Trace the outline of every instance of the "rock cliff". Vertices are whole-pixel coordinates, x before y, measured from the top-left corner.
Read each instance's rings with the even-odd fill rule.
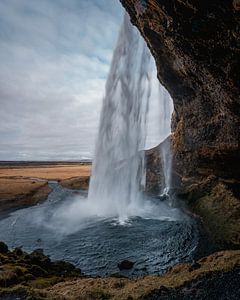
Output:
[[[174,100],[174,112],[172,120],[172,127],[173,133],[172,144],[175,170],[182,179],[182,197],[187,200],[190,207],[201,216],[208,229],[217,243],[223,247],[231,247],[235,248],[240,246],[240,203],[239,199],[240,181],[240,82],[239,70],[240,62],[240,0],[228,1],[215,0],[209,1],[181,0],[120,0],[130,16],[133,24],[137,26],[147,43],[155,59],[157,67],[159,80],[168,90]]]

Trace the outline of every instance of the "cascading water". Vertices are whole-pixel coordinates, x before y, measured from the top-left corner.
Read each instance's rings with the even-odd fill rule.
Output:
[[[151,102],[149,106],[149,118],[148,127],[149,127],[147,139],[147,148],[151,148],[156,146],[156,143],[161,144],[158,146],[161,165],[159,165],[161,175],[161,195],[158,195],[163,199],[171,199],[170,191],[172,187],[172,164],[171,139],[171,118],[173,110],[173,102],[171,97],[167,90],[161,85],[157,79],[157,73],[154,77],[155,81],[155,85],[152,91],[154,93],[154,97],[152,97]],[[153,136],[155,143],[152,142]],[[172,204],[172,201],[169,202]]]
[[[161,134],[160,141],[170,134],[170,122],[172,110],[170,97],[166,90],[161,86],[157,80],[155,63],[145,42],[138,32],[131,24],[128,16],[125,15],[124,20],[114,54],[109,76],[106,85],[106,94],[103,103],[103,107],[101,115],[99,134],[96,146],[96,151],[91,180],[90,184],[89,197],[89,201],[100,201],[102,210],[114,212],[119,216],[120,221],[124,221],[129,215],[136,215],[143,206],[141,192],[141,188],[144,184],[144,151],[146,140],[146,126],[149,102],[149,99],[155,97],[158,101],[162,100],[159,117],[160,123],[159,133]],[[170,185],[170,176],[171,162],[168,158],[170,154],[169,149],[162,147],[163,166],[166,190]]]
[[[149,51],[144,41],[140,35],[130,22],[129,17],[125,15],[123,23],[116,48],[114,52],[112,64],[106,86],[106,94],[104,99],[99,132],[93,169],[90,185],[89,196],[90,201],[101,201],[102,208],[106,210],[110,209],[116,213],[122,221],[135,212],[141,205],[141,195],[140,191],[144,181],[144,151],[146,136],[146,125],[149,99],[151,96],[151,83],[153,72],[153,62]]]
[[[160,146],[160,154],[162,166],[163,178],[164,182],[162,184],[162,195],[166,195],[166,196],[171,198],[170,192],[170,190],[172,186],[172,160],[171,143],[170,139],[171,139],[170,133],[171,135],[171,117],[173,109],[173,103],[171,98],[168,92],[161,86],[160,85],[161,93],[162,97],[161,97],[163,104],[161,123],[162,132],[164,133],[164,138],[161,143]],[[173,204],[172,198],[171,200],[169,204]]]

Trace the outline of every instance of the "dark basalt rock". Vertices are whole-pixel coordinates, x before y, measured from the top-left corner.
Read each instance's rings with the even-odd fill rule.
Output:
[[[7,246],[1,241],[0,244],[2,250],[0,253],[0,289],[10,287],[17,284],[22,284],[28,286],[35,282],[39,285],[38,280],[46,285],[51,284],[52,280],[55,282],[61,281],[64,279],[75,277],[75,278],[83,276],[80,270],[70,263],[62,261],[56,261],[52,262],[49,257],[44,254],[42,249],[38,249],[29,254],[28,254],[21,249],[17,248],[12,251],[8,251]]]
[[[181,188],[185,191],[189,186],[200,185],[209,177],[215,177],[218,182],[222,180],[235,182],[234,190],[226,183],[224,198],[225,205],[217,205],[216,187],[219,183],[206,187],[209,191],[204,191],[201,198],[191,198],[188,192],[188,199],[195,212],[200,214],[206,220],[206,225],[210,232],[214,232],[219,224],[219,230],[224,232],[222,244],[232,248],[240,247],[239,205],[240,199],[239,193],[240,187],[240,78],[239,70],[240,60],[240,24],[239,1],[224,1],[214,0],[210,1],[154,0],[143,1],[135,0],[120,0],[130,16],[133,24],[137,26],[147,43],[155,59],[160,82],[165,86],[173,98],[174,106],[174,113],[172,119],[172,126],[173,134],[171,139],[174,162],[174,171],[182,180]],[[157,168],[157,155],[159,155],[155,149],[156,154],[150,153],[150,171],[148,177],[151,184],[146,187],[155,192],[160,174],[154,174],[153,170]],[[218,209],[226,209],[226,213],[236,224],[233,231],[227,228],[226,221],[217,213]],[[221,243],[221,238],[219,234],[216,241]],[[233,202],[232,193],[235,198]]]
[[[118,268],[121,270],[128,270],[132,269],[135,263],[131,261],[127,260],[124,260],[118,264]]]
[[[0,241],[0,253],[7,253],[8,251],[8,246],[4,243]]]
[[[156,290],[147,295],[142,298],[144,300],[154,300],[163,299],[170,300],[168,299],[177,300],[186,300],[197,299],[201,300],[206,299],[225,299],[238,300],[240,296],[240,270],[238,267],[233,270],[225,273],[217,272],[214,273],[192,281],[180,287],[176,288],[168,288],[163,286],[158,290]]]
[[[184,175],[193,175],[213,169],[216,174],[240,178],[240,147],[239,143],[240,139],[240,80],[239,72],[240,58],[240,15],[236,10],[238,2],[213,0],[209,2],[191,0],[187,1],[163,0],[159,1],[155,0],[147,1],[143,8],[139,0],[120,0],[130,15],[132,23],[137,26],[145,39],[156,61],[158,72],[158,77],[161,82],[169,91],[174,101],[174,113],[172,126],[174,131],[173,143],[179,171]]]
[[[173,98],[175,110],[173,120],[174,140],[173,138],[174,149],[179,171],[185,176],[193,175],[213,169],[216,175],[239,176],[240,169],[233,166],[237,163],[239,167],[240,114],[239,83],[239,53],[240,38],[239,31],[240,17],[232,2],[215,0],[209,2],[195,1],[156,0],[146,1],[145,7],[139,10],[139,0],[121,0],[124,6],[130,14],[132,22],[137,26],[146,40],[156,61],[159,80],[168,90]]]
[[[14,249],[13,252],[16,256],[22,256],[23,254],[23,252],[21,248],[19,247],[18,247]]]

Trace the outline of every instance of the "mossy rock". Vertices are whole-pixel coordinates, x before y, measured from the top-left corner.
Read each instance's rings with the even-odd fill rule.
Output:
[[[18,247],[12,251],[7,250],[7,246],[3,247],[3,253],[0,253],[0,299],[36,299],[55,299],[48,297],[47,293],[43,294],[37,291],[40,289],[45,289],[65,280],[72,278],[77,278],[82,277],[80,270],[70,263],[61,261],[52,262],[48,256],[45,256],[42,250],[38,249],[29,254],[28,254]],[[19,293],[18,287],[21,287]],[[22,288],[22,287],[24,288],[24,293]]]
[[[212,188],[211,192],[207,195],[202,197],[193,203],[192,207],[195,212],[201,216],[204,224],[208,230],[210,235],[217,245],[224,248],[240,249],[240,202],[232,193],[223,183],[219,183]]]
[[[51,261],[49,257],[44,255],[43,250],[41,249],[36,249],[27,257],[29,260],[31,264],[37,265],[45,269],[51,267]]]
[[[62,261],[54,261],[56,262],[52,262],[51,271],[52,269],[52,274],[56,274],[61,275],[81,274],[81,270],[78,268],[77,268],[72,264],[68,262]]]
[[[48,272],[44,269],[37,265],[32,265],[29,269],[29,271],[33,276],[40,277],[48,275]]]

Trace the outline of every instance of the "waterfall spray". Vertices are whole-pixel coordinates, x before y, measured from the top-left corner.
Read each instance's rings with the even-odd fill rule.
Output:
[[[173,109],[173,103],[171,98],[169,94],[164,88],[165,87],[160,86],[160,90],[162,91],[161,95],[162,103],[162,112],[161,125],[162,131],[164,134],[164,140],[161,142],[160,147],[160,153],[162,168],[163,176],[162,191],[162,195],[169,197],[169,193],[172,186],[172,162],[171,139],[171,117]]]
[[[145,178],[144,151],[146,142],[147,125],[146,127],[149,102],[152,88],[156,86],[157,77],[155,64],[148,48],[144,40],[130,22],[128,15],[124,15],[124,21],[119,36],[106,85],[106,90],[101,114],[98,138],[96,145],[95,154],[88,198],[91,203],[95,203],[105,215],[115,214],[122,223],[130,216],[140,215],[142,211],[146,209],[142,196],[142,192]],[[164,134],[169,133],[170,126],[169,121],[166,121],[167,113],[162,118],[164,123],[162,127]],[[159,91],[163,92],[163,86]]]
[[[121,220],[127,219],[127,215],[140,206],[141,198],[141,187],[144,181],[144,151],[146,136],[146,125],[149,99],[151,95],[151,79],[153,67],[152,58],[144,40],[130,22],[129,17],[125,14],[124,21],[119,36],[106,86],[106,92],[102,110],[94,163],[89,192],[89,200],[94,201],[99,198],[105,210],[114,209]]]
[[[164,139],[170,134],[170,121],[172,109],[170,97],[164,88],[158,83],[155,63],[143,39],[130,22],[129,17],[125,15],[118,39],[106,85],[106,90],[100,120],[99,131],[96,146],[88,197],[77,196],[57,207],[47,222],[43,222],[49,228],[60,231],[65,234],[73,233],[93,222],[104,220],[113,220],[119,224],[123,224],[134,221],[136,216],[142,219],[169,220],[175,220],[181,218],[181,214],[174,208],[170,208],[167,201],[159,202],[143,193],[145,181],[146,170],[144,162],[145,151],[147,142],[146,138],[149,125],[148,114],[150,112],[150,118],[159,129],[159,141]],[[169,181],[166,174],[165,187],[170,186]],[[156,118],[151,118],[153,110]],[[168,165],[166,158],[166,171]]]
[[[155,75],[156,81],[154,89],[152,91],[152,95],[154,92],[154,97],[152,97],[151,102],[149,106],[149,119],[154,121],[148,124],[151,138],[151,132],[154,132],[154,136],[155,144],[151,143],[151,147],[155,146],[157,141],[160,144],[158,148],[160,158],[159,173],[161,183],[159,187],[160,189],[160,195],[159,195],[162,200],[171,198],[170,192],[172,185],[172,163],[171,140],[171,118],[173,110],[173,102],[171,97],[166,89],[161,85],[157,79],[157,74]],[[147,148],[148,146],[149,133],[147,141]]]

